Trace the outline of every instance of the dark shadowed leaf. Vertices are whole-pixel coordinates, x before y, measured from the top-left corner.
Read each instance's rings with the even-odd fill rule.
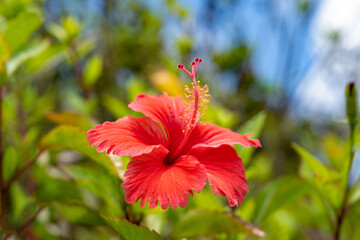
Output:
[[[241,233],[246,233],[250,235],[263,237],[266,234],[259,229],[235,217],[225,213],[215,211],[205,210],[193,210],[188,213],[180,219],[180,221],[175,225],[170,237],[177,238],[187,238],[198,237],[215,236],[222,233],[232,234]]]
[[[94,226],[103,225],[106,223],[105,222],[98,212],[94,210],[82,205],[70,204],[55,203],[51,205],[63,216],[63,217],[69,221],[74,224],[77,224],[89,226]]]
[[[48,176],[44,169],[36,167],[33,172],[34,177],[39,183],[35,189],[37,198],[39,202],[49,203],[51,202],[74,203],[82,203],[83,199],[82,195],[78,187],[69,181],[63,180],[64,179],[55,178]]]
[[[123,198],[123,191],[121,187],[121,180],[116,176],[108,174],[108,170],[97,165],[92,167],[86,166],[66,166],[66,169],[70,174],[76,181],[78,185],[90,191],[114,207],[119,208],[121,207],[120,203]]]

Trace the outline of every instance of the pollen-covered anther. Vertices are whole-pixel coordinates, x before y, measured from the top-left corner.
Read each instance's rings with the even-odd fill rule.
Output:
[[[208,94],[209,90],[208,86],[206,85],[202,87],[200,85],[200,81],[196,81],[195,77],[198,67],[203,60],[199,58],[195,58],[191,65],[191,72],[186,69],[182,64],[178,65],[178,68],[182,69],[186,73],[192,78],[191,86],[185,85],[184,94],[186,100],[184,106],[185,113],[182,117],[186,123],[185,132],[193,128],[201,118],[203,118],[207,109],[206,104],[210,101],[207,99],[211,96]]]

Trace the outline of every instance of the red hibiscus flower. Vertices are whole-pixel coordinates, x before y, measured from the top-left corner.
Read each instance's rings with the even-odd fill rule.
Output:
[[[160,96],[154,95],[140,94],[129,106],[132,110],[143,113],[146,117],[136,118],[129,116],[120,119],[114,122],[106,122],[88,131],[88,140],[91,146],[96,145],[98,153],[104,151],[118,155],[133,157],[128,166],[125,176],[125,181],[121,184],[125,189],[125,200],[129,203],[135,203],[141,198],[141,207],[143,207],[148,199],[148,203],[151,208],[155,208],[158,203],[164,210],[170,205],[173,209],[178,206],[183,207],[188,203],[188,194],[192,195],[194,191],[199,193],[205,185],[208,179],[215,195],[219,194],[227,197],[230,206],[241,204],[248,189],[244,171],[244,167],[240,158],[231,146],[238,144],[248,147],[261,147],[259,140],[250,140],[247,135],[241,135],[230,130],[208,123],[198,122],[204,113],[205,105],[208,101],[208,89],[206,85],[201,88],[195,78],[195,73],[202,60],[197,58],[192,64],[192,72],[187,71],[182,64],[177,66],[192,78],[192,88],[185,86],[187,101],[183,101],[181,97],[170,97],[165,92]]]

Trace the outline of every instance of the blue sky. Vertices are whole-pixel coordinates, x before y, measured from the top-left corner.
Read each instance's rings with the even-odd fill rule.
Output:
[[[354,0],[308,0],[313,3],[311,9],[306,16],[297,7],[297,2],[306,0],[293,1],[281,0],[230,0],[216,1],[216,8],[213,20],[209,24],[204,20],[210,0],[203,0],[193,1],[189,0],[177,1],[180,6],[188,11],[189,15],[185,20],[168,12],[164,4],[165,0],[141,0],[153,11],[163,17],[165,25],[163,31],[163,36],[167,51],[171,52],[177,38],[188,35],[194,37],[196,44],[196,55],[205,58],[210,51],[221,52],[240,42],[246,42],[253,50],[252,64],[256,74],[263,83],[271,86],[282,87],[291,100],[295,108],[312,118],[318,115],[339,116],[343,113],[343,91],[345,84],[352,76],[357,75],[354,71],[356,67],[360,42],[360,30],[357,24],[360,20],[360,1]],[[103,1],[97,0],[78,1],[66,0],[49,0],[47,5],[51,12],[60,13],[64,11],[77,14],[91,23],[96,21],[91,13],[96,13],[103,9]],[[330,31],[338,31],[343,37],[335,50],[326,37]],[[228,80],[231,89],[231,75],[227,74],[223,78]],[[52,15],[47,16],[51,21]]]

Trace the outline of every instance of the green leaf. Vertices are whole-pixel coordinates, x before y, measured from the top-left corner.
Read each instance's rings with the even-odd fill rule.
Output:
[[[63,216],[63,217],[69,221],[74,224],[80,225],[91,226],[105,225],[105,222],[98,212],[92,209],[82,205],[72,204],[55,203],[51,205]]]
[[[0,16],[0,32],[4,32],[6,28],[7,22],[5,17],[1,15]]]
[[[254,219],[257,223],[263,221],[273,213],[280,208],[286,205],[291,203],[301,197],[306,193],[312,189],[310,185],[307,182],[295,177],[284,177],[269,184],[263,189],[261,191],[256,198],[256,203],[257,207],[254,214]]]
[[[114,115],[114,117],[119,118],[126,117],[124,116],[130,115],[133,113],[129,108],[126,103],[114,97],[109,95],[105,95],[103,99],[103,103],[106,108]]]
[[[124,198],[123,193],[121,186],[121,181],[118,177],[108,174],[108,170],[105,169],[97,165],[92,167],[86,166],[74,166],[66,166],[66,169],[69,173],[76,181],[78,185],[90,191],[110,204],[117,208],[121,207],[120,202]]]
[[[327,180],[334,179],[338,178],[338,174],[327,167],[323,164],[316,158],[303,148],[294,142],[292,145],[293,148],[313,171],[321,178],[323,178]]]
[[[70,182],[62,179],[54,178],[50,177],[42,168],[38,167],[34,169],[33,174],[35,179],[38,181],[38,185],[36,187],[36,195],[39,202],[47,203],[51,202],[72,203],[79,203],[77,204],[83,203],[83,199],[82,195],[77,186]]]
[[[352,205],[356,203],[356,202],[360,202],[360,185],[355,185],[351,192],[350,193],[349,204]]]
[[[331,206],[336,208],[340,206],[342,199],[342,195],[344,192],[341,182],[341,175],[326,166],[304,149],[293,142],[292,146],[296,152],[300,155],[303,161],[300,167],[299,175],[308,180],[311,185],[314,186],[318,193],[326,202],[331,204]]]
[[[48,40],[43,40],[36,42],[30,43],[26,45],[14,54],[10,58],[7,63],[7,69],[8,75],[12,75],[12,74],[21,64],[27,60],[36,56],[42,52],[50,45],[50,41]]]
[[[8,44],[1,32],[0,33],[0,68],[3,66],[9,57],[10,53],[9,47],[8,49]]]
[[[9,45],[9,48],[12,53],[19,49],[38,28],[42,23],[42,18],[37,13],[31,12],[22,12],[13,19],[8,22],[6,29],[4,33],[4,36],[7,41]]]
[[[68,16],[62,20],[63,27],[67,34],[67,40],[70,41],[77,37],[79,34],[81,30],[81,26],[78,20],[71,16]]]
[[[84,130],[88,130],[88,129],[92,128],[93,124],[90,122],[88,118],[83,115],[77,113],[69,112],[65,112],[57,113],[53,112],[50,112],[46,113],[46,118],[59,125],[64,124],[73,126],[78,127]]]
[[[13,175],[18,166],[18,153],[15,148],[11,147],[7,147],[4,153],[3,160],[3,176],[5,181],[8,181]]]
[[[128,79],[130,80],[127,82],[128,96],[129,101],[133,101],[139,94],[147,92],[147,88],[146,85],[142,79],[133,77],[135,78]]]
[[[21,215],[26,206],[28,205],[31,200],[28,196],[24,189],[22,189],[21,185],[17,182],[15,182],[11,187],[9,191],[10,193],[11,198],[12,214],[14,219],[23,219],[23,216]]]
[[[215,236],[222,233],[232,234],[241,233],[246,233],[250,235],[264,237],[265,233],[253,226],[239,219],[234,216],[224,213],[215,211],[205,210],[192,210],[182,217],[178,223],[174,227],[172,232],[170,236],[174,238],[190,238],[211,236]]]
[[[65,41],[67,36],[67,34],[63,26],[53,23],[51,23],[47,25],[46,26],[47,31],[61,42]]]
[[[103,64],[101,56],[95,55],[88,60],[85,66],[84,75],[84,84],[90,87],[94,85],[97,81],[101,75],[102,71]]]
[[[37,56],[32,59],[32,61],[28,62],[27,65],[29,71],[33,73],[38,71],[41,70],[45,70],[49,71],[50,70],[56,66],[65,59],[65,54],[64,54],[67,49],[66,45],[62,44],[52,44],[41,53]]]
[[[266,118],[266,114],[263,110],[246,122],[237,132],[241,134],[254,134],[254,136],[249,137],[253,139],[254,139],[258,138],[264,126]],[[252,155],[255,149],[254,147],[247,148],[237,145],[236,144],[235,148],[237,151],[239,156],[241,157],[244,164],[245,166],[249,162]]]
[[[74,150],[88,157],[103,166],[110,171],[110,173],[117,175],[116,169],[111,161],[108,156],[104,153],[98,153],[95,147],[90,147],[87,138],[86,131],[81,129],[77,127],[65,125],[60,125],[51,131],[46,135],[42,139],[40,145],[40,149],[54,150],[56,151],[63,150],[67,149]]]
[[[203,209],[216,210],[220,210],[218,211],[224,210],[224,205],[222,204],[223,198],[218,195],[215,196],[210,186],[206,185],[202,191],[194,197],[189,199],[189,205],[193,204],[199,208]]]
[[[163,239],[154,231],[150,231],[146,226],[142,225],[139,226],[131,223],[124,219],[121,220],[110,218],[103,216],[103,217],[109,226],[119,234],[120,234],[122,240],[159,240]]]

